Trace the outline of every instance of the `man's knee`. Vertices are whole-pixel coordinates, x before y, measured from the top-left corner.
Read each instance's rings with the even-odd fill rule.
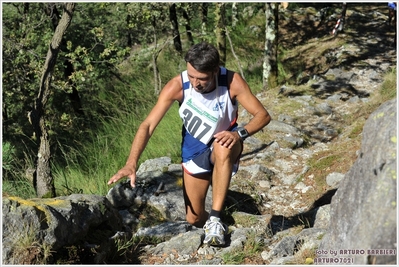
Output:
[[[212,159],[214,163],[217,159],[221,160],[229,160],[233,163],[235,162],[240,155],[242,150],[242,143],[238,142],[230,149],[220,145],[221,144],[215,143],[214,146],[212,155]]]

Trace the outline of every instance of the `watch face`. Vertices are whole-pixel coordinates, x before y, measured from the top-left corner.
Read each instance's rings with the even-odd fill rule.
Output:
[[[242,137],[246,137],[248,135],[246,130],[244,129],[242,129],[238,131],[239,135]]]

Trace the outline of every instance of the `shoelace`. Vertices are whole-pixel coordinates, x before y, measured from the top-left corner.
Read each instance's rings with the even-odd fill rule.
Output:
[[[224,234],[225,230],[225,229],[222,223],[214,221],[210,221],[209,223],[204,226],[205,231],[207,229],[213,228],[215,225],[215,232],[218,233],[220,232],[220,227],[223,231]]]

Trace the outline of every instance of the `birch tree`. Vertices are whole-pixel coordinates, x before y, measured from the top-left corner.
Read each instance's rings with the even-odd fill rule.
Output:
[[[264,49],[263,72],[263,89],[266,89],[271,82],[277,80],[278,73],[277,72],[277,60],[278,32],[278,9],[279,3],[265,3],[265,15],[266,19],[265,24],[265,44]]]
[[[43,69],[42,76],[40,81],[39,92],[35,101],[33,110],[30,114],[33,127],[37,138],[39,142],[39,147],[36,162],[36,178],[35,189],[38,197],[55,197],[56,193],[55,191],[54,180],[51,171],[50,161],[51,157],[50,144],[46,125],[45,110],[48,99],[51,92],[51,83],[53,71],[55,66],[58,54],[63,37],[71,22],[75,6],[75,3],[65,3],[63,9],[63,14],[56,28],[49,47]]]

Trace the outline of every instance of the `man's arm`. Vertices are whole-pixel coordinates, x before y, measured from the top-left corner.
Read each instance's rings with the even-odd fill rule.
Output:
[[[268,112],[259,100],[254,96],[249,87],[247,83],[238,73],[234,73],[232,80],[230,84],[230,90],[232,97],[235,97],[237,101],[241,104],[243,108],[247,110],[253,117],[244,127],[251,136],[266,126],[270,122],[271,118]]]
[[[248,85],[244,79],[237,73],[231,71],[231,76],[229,77],[230,85],[230,95],[232,99],[238,101],[253,117],[248,124],[246,124],[244,128],[248,131],[249,135],[255,134],[257,132],[267,125],[270,122],[271,118],[268,112],[256,97],[252,93]],[[221,145],[226,147],[230,149],[241,139],[237,132],[223,131],[214,135],[215,141]]]
[[[124,167],[119,170],[116,174],[112,176],[108,182],[108,185],[116,182],[123,177],[129,177],[131,186],[135,188],[136,173],[138,161],[150,138],[161,120],[174,102],[175,101],[181,101],[183,97],[181,77],[178,75],[168,82],[162,90],[156,104],[146,118],[140,125],[135,135],[127,161]]]

